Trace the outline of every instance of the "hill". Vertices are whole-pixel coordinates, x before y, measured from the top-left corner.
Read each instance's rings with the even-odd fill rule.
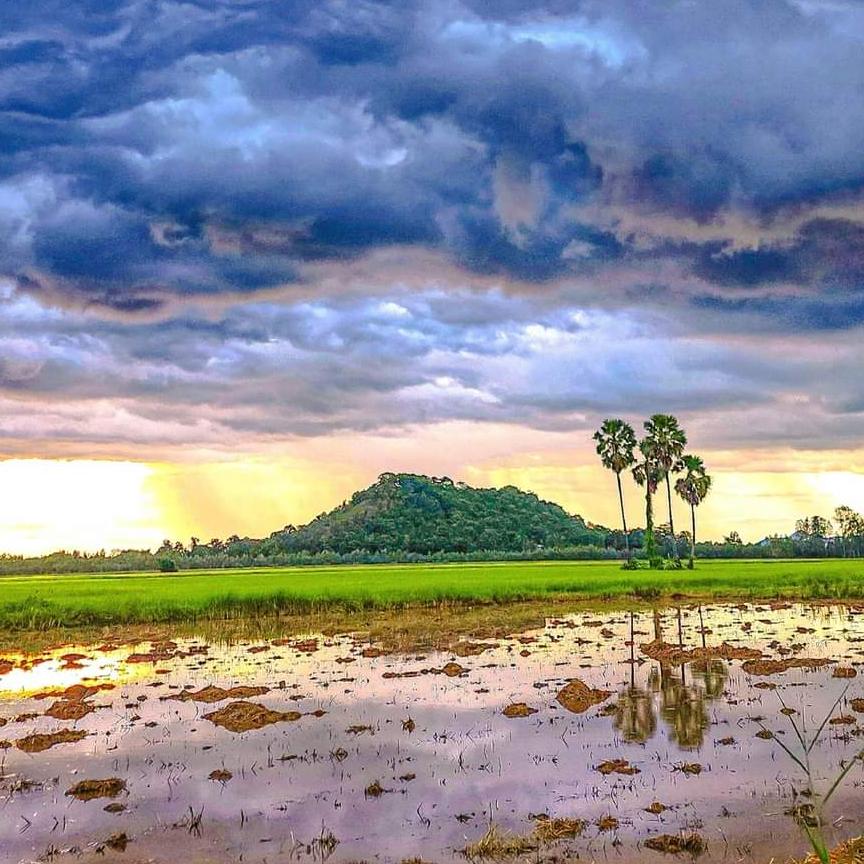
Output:
[[[355,493],[349,501],[296,530],[291,528],[275,533],[261,544],[260,554],[301,552],[316,553],[328,551],[342,554],[356,551],[429,554],[443,552],[468,552],[489,550],[518,552],[538,549],[594,545],[603,546],[606,530],[589,528],[581,517],[568,515],[562,507],[511,486],[500,488],[477,488],[446,478],[434,478],[421,475],[385,473],[371,486]]]

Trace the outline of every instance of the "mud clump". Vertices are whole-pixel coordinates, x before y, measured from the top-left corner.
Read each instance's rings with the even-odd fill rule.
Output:
[[[66,791],[65,795],[81,801],[88,801],[100,798],[115,798],[122,792],[126,791],[126,782],[119,778],[109,778],[101,780],[85,780],[78,783]]]
[[[643,809],[647,812],[653,815],[659,815],[669,809],[667,806],[658,801],[654,801],[652,804]]]
[[[75,701],[57,700],[45,712],[45,716],[64,721],[76,721],[81,719],[96,710],[96,707],[87,702],[81,701]]]
[[[440,674],[443,674],[448,677],[457,677],[468,671],[467,669],[459,664],[454,662],[449,662],[440,669]]]
[[[850,701],[850,706],[852,710],[858,713],[864,713],[864,698],[855,698]]]
[[[630,765],[629,761],[621,758],[605,761],[596,766],[595,770],[606,776],[613,774],[618,774],[627,776],[631,776],[640,773],[640,769],[635,766]]]
[[[556,696],[557,701],[567,710],[573,713],[583,713],[592,707],[605,701],[613,694],[609,691],[592,689],[578,679],[572,679]]]
[[[467,641],[457,643],[452,649],[452,653],[456,656],[462,658],[477,656],[488,650],[493,649],[498,646],[494,643],[478,643]]]
[[[852,679],[858,676],[857,670],[851,667],[846,667],[838,666],[833,670],[832,675],[833,678],[842,679]]]
[[[233,773],[225,769],[218,769],[213,771],[209,774],[208,779],[215,782],[219,782],[224,784],[230,781],[233,777]]]
[[[670,854],[688,853],[692,855],[698,855],[705,851],[706,845],[700,835],[694,833],[687,835],[658,835],[647,839],[644,844],[647,849]]]
[[[518,718],[524,718],[532,715],[538,713],[537,709],[531,708],[525,703],[512,703],[503,709],[504,716],[511,719]]]
[[[43,752],[53,747],[61,744],[78,742],[86,738],[88,733],[78,730],[62,729],[52,733],[35,734],[19,739],[16,743],[16,747],[23,752],[32,754]]]
[[[596,824],[600,832],[604,832],[618,829],[619,825],[619,820],[613,816],[608,815],[599,819]]]
[[[650,659],[672,665],[680,665],[693,662],[702,662],[713,659],[734,660],[757,660],[763,656],[760,650],[734,646],[724,641],[720,646],[687,648],[666,643],[659,639],[640,646],[642,653]]]
[[[782,660],[750,660],[742,664],[742,669],[748,674],[756,676],[765,676],[783,673],[794,668],[814,670],[836,662],[825,658],[793,658]]]
[[[213,704],[230,699],[243,700],[269,693],[269,688],[262,686],[239,686],[227,689],[211,685],[196,691],[184,691],[178,695],[169,698],[182,702],[191,701],[207,704]]]
[[[293,711],[287,712],[274,711],[260,704],[246,701],[235,701],[219,710],[203,715],[205,719],[209,720],[216,725],[235,733],[239,733],[255,730],[281,722],[292,722],[297,720],[302,716],[300,712]]]

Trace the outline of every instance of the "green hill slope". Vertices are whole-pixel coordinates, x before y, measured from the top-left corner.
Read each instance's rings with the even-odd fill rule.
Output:
[[[299,529],[277,532],[263,543],[263,552],[331,552],[346,553],[361,550],[372,552],[411,552],[425,554],[439,552],[467,552],[484,550],[517,551],[596,544],[603,546],[604,531],[589,528],[581,517],[568,515],[559,505],[541,500],[534,494],[509,486],[498,489],[473,487],[444,478],[432,478],[420,475],[385,473],[375,484],[354,494],[350,500]]]

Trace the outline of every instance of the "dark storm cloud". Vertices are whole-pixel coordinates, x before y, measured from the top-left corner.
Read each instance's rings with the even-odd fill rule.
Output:
[[[541,281],[583,270],[594,256],[577,235],[586,229],[568,208],[608,200],[705,222],[729,208],[751,208],[769,220],[778,207],[804,206],[828,195],[858,191],[864,178],[864,112],[855,111],[864,77],[860,51],[864,27],[855,7],[810,8],[780,0],[669,5],[413,2],[409,3],[179,2],[143,0],[73,4],[40,0],[22,11],[0,13],[1,174],[11,187],[36,178],[57,188],[58,214],[23,205],[17,214],[32,242],[0,263],[9,277],[32,271],[98,298],[168,292],[252,291],[292,281],[295,264],[311,257],[350,257],[389,244],[441,247],[470,270]],[[249,222],[289,233],[302,224],[304,241],[272,246],[267,266],[224,262],[204,231],[198,244],[154,244],[151,226],[164,221],[194,233],[210,223],[242,231]],[[795,261],[773,252],[742,253],[715,266],[718,282],[755,283],[800,277]],[[86,205],[107,214],[102,224],[62,225]],[[631,253],[623,239],[598,250],[601,261]],[[711,278],[713,260],[702,251],[693,263],[699,274]]]
[[[167,404],[182,427],[178,441],[224,429],[302,433],[457,418],[566,426],[577,413],[656,405],[709,410],[766,404],[817,384],[825,369],[819,341],[864,326],[864,147],[864,10],[858,4],[736,0],[684,3],[447,0],[291,2],[287,0],[35,1],[0,13],[0,393],[80,404],[121,400],[130,415],[156,421]],[[790,365],[760,343],[788,330],[812,335],[814,352]],[[823,410],[855,415],[858,396],[831,392]],[[79,421],[56,408],[65,435]],[[136,439],[135,419],[117,436]],[[375,270],[384,254],[401,264]]]

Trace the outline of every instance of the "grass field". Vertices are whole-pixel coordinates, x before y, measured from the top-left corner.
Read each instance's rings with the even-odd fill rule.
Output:
[[[8,629],[44,629],[57,626],[183,621],[339,608],[348,610],[375,609],[445,602],[500,602],[556,595],[591,598],[630,597],[650,599],[679,593],[696,597],[735,597],[864,598],[864,559],[812,561],[714,561],[698,563],[696,571],[623,571],[618,562],[510,562],[475,564],[343,566],[123,574],[12,576],[0,577],[0,627]]]

